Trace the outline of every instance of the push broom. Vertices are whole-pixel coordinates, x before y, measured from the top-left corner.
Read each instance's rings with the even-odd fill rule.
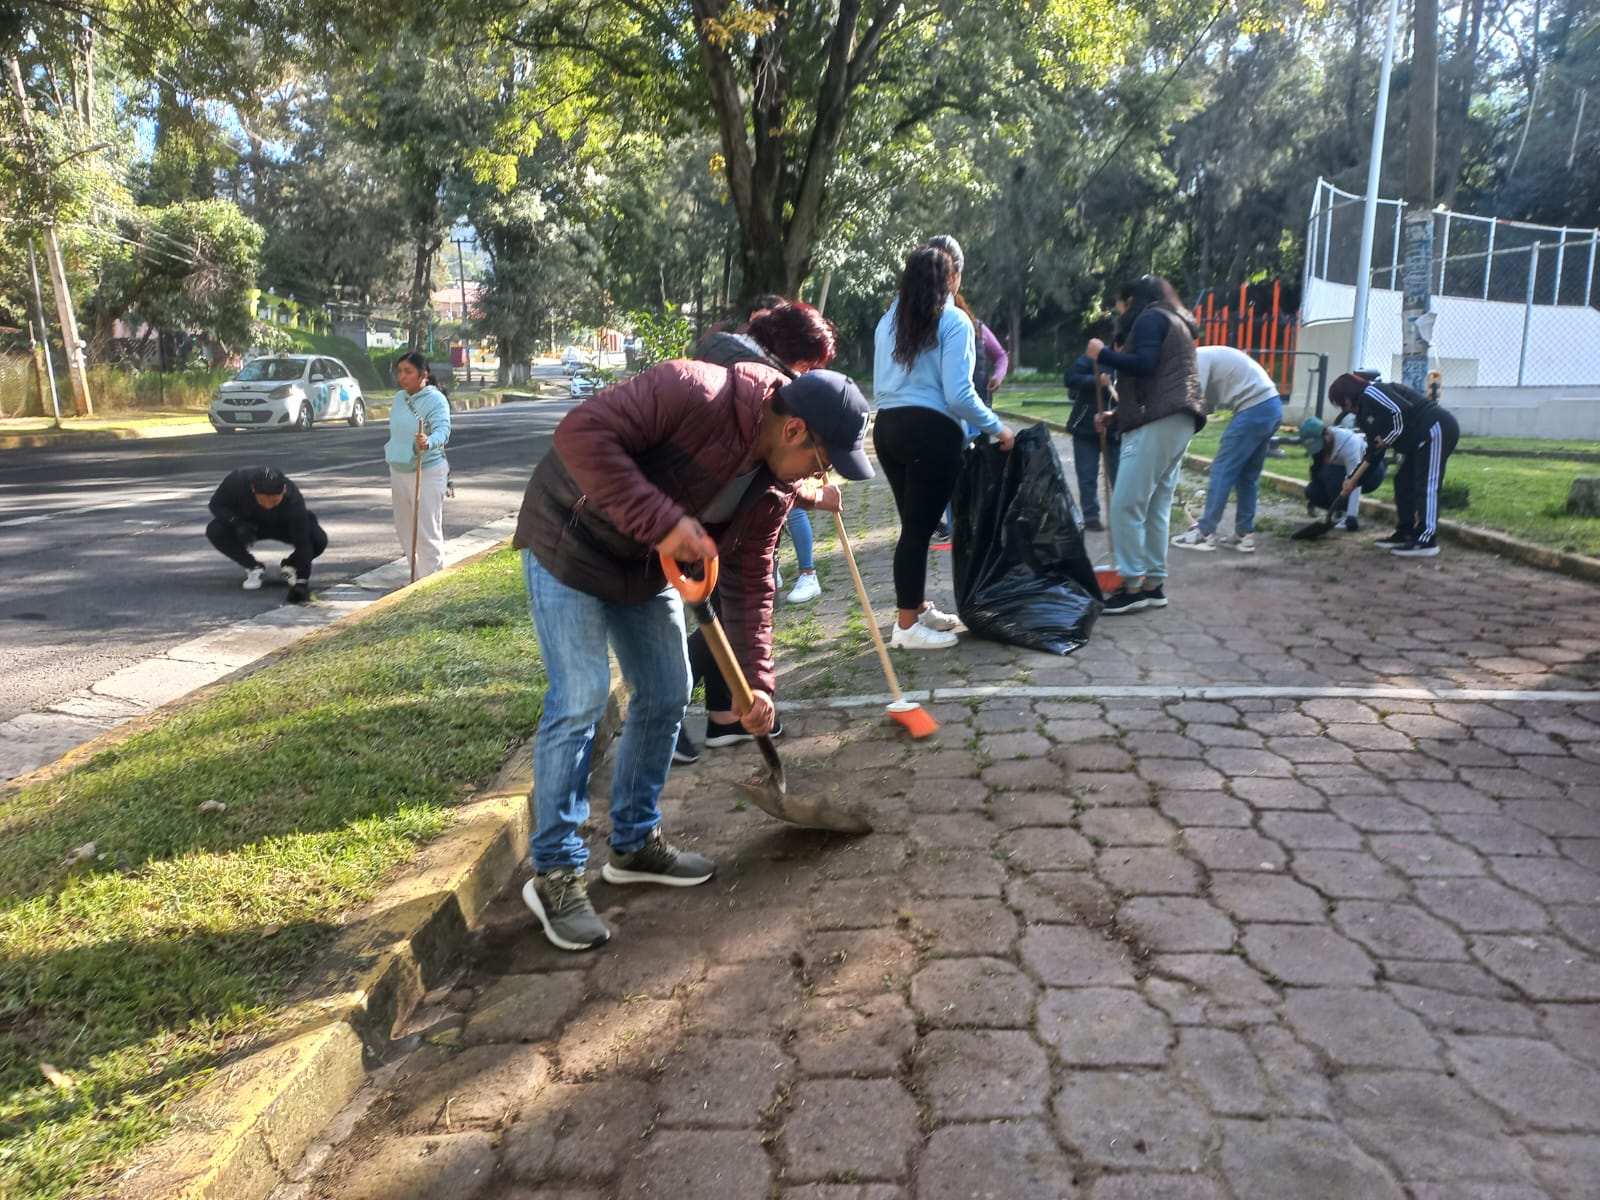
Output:
[[[926,738],[938,731],[940,725],[918,703],[905,699],[892,666],[881,632],[875,620],[863,581],[857,565],[841,512],[833,512],[838,534],[870,632],[894,700],[887,708],[888,715],[907,730],[914,739]]]
[[[1097,421],[1101,455],[1101,471],[1105,495],[1105,523],[1111,564],[1095,570],[1098,585],[1103,593],[1111,593],[1121,589],[1123,581],[1115,566],[1114,535],[1112,523],[1112,486],[1108,436],[1105,428]],[[1098,364],[1090,363],[1094,372],[1097,407],[1097,417],[1105,413],[1105,397]]]

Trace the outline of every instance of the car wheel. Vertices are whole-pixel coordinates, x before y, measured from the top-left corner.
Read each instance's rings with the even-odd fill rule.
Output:
[[[363,399],[357,399],[348,420],[350,427],[359,428],[365,424],[366,416],[364,403]]]
[[[312,428],[314,419],[309,402],[303,402],[299,410],[294,425],[298,432],[309,432]]]

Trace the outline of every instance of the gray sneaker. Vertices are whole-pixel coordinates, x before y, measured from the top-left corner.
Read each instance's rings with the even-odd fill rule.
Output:
[[[602,869],[603,878],[612,884],[653,883],[682,887],[698,885],[710,879],[715,869],[714,863],[704,856],[678,848],[666,840],[659,827],[652,831],[643,847],[629,854],[620,854],[613,848],[610,859]]]
[[[588,896],[583,872],[569,868],[554,868],[527,881],[521,890],[524,903],[537,916],[549,941],[558,948],[571,951],[582,951],[599,945],[609,940],[610,930],[598,916]]]

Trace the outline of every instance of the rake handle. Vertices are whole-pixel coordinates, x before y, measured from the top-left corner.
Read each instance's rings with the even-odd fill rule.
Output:
[[[880,630],[875,620],[864,584],[857,565],[841,513],[836,511],[833,515],[836,527],[872,639],[892,694],[897,704],[903,701],[902,691],[894,671]]]
[[[1108,551],[1113,561],[1115,560],[1114,537],[1111,508],[1112,504],[1112,484],[1110,468],[1108,435],[1105,429],[1097,423],[1101,452],[1102,479],[1105,496],[1105,524],[1108,541]],[[1095,384],[1097,411],[1097,416],[1105,414],[1104,394],[1098,363],[1091,363]]]

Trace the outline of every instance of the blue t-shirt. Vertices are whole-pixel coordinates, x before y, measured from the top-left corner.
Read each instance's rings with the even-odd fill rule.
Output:
[[[392,468],[407,472],[415,471],[419,466],[415,440],[419,427],[427,431],[429,448],[421,454],[420,465],[424,470],[444,460],[444,447],[449,440],[451,430],[449,401],[437,388],[430,383],[409,397],[403,389],[397,392],[392,402],[389,421],[389,436],[385,446],[385,458]]]

